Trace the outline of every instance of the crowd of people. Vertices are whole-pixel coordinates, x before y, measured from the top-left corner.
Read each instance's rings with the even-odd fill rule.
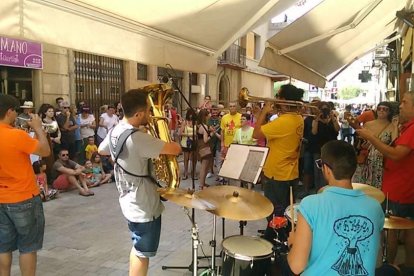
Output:
[[[36,109],[31,101],[26,101],[17,109],[22,111],[17,117],[14,124],[16,128],[24,130],[33,136],[34,132],[29,123],[33,115],[37,114],[40,118],[49,143],[51,154],[44,157],[31,155],[32,164],[41,193],[42,200],[46,201],[57,198],[58,193],[77,188],[81,196],[91,196],[95,194],[90,188],[114,181],[113,174],[113,163],[110,157],[97,154],[99,144],[122,117],[122,109],[118,103],[101,107],[99,120],[96,120],[92,109],[82,100],[76,105],[71,105],[60,96],[55,102],[56,106],[46,103]]]
[[[386,192],[389,212],[396,216],[413,219],[414,202],[413,175],[410,166],[414,160],[414,94],[408,91],[402,99],[399,112],[388,102],[382,102],[372,109],[367,108],[361,112],[350,106],[338,111],[333,103],[313,100],[305,111],[301,105],[294,106],[268,102],[261,104],[248,103],[240,109],[236,102],[230,102],[227,108],[220,104],[213,104],[207,95],[199,106],[187,109],[183,117],[171,103],[164,105],[172,142],[167,143],[149,135],[145,127],[149,121],[151,109],[144,92],[138,89],[125,92],[120,102],[102,107],[98,120],[86,102],[71,105],[62,98],[57,98],[55,106],[44,103],[36,110],[31,101],[21,105],[12,97],[3,95],[0,103],[1,131],[3,139],[0,146],[11,152],[1,157],[9,156],[14,148],[3,144],[14,139],[28,142],[18,147],[23,154],[15,156],[16,160],[25,164],[26,174],[11,182],[22,181],[25,185],[3,197],[2,203],[15,203],[27,200],[52,200],[62,191],[77,189],[81,196],[94,196],[91,188],[115,181],[119,193],[122,212],[127,219],[133,242],[130,257],[130,271],[144,271],[148,270],[148,258],[154,256],[158,247],[163,207],[156,189],[149,161],[163,154],[172,155],[183,154],[183,168],[181,178],[198,180],[200,190],[208,187],[205,180],[215,175],[217,183],[228,184],[218,173],[231,144],[265,146],[269,148],[261,179],[265,196],[273,203],[274,211],[268,218],[268,222],[275,216],[282,216],[289,204],[290,188],[302,185],[304,190],[296,234],[290,233],[289,243],[293,244],[292,253],[286,261],[290,271],[297,274],[303,271],[341,270],[340,260],[329,268],[316,261],[333,250],[333,244],[338,244],[342,225],[337,221],[321,220],[318,214],[332,205],[332,215],[340,213],[347,224],[346,214],[351,214],[373,231],[365,246],[371,253],[361,252],[365,271],[373,271],[377,255],[380,233],[385,219],[379,203],[368,199],[364,194],[350,191],[354,182],[371,185]],[[407,258],[401,268],[410,271],[414,268],[414,230],[407,230],[403,235]],[[280,88],[276,97],[282,101],[302,101],[304,91],[288,83]],[[328,223],[337,235],[323,243],[325,248],[313,245],[321,242],[324,232],[310,230]],[[394,263],[398,242],[398,231],[390,231],[388,260]],[[263,237],[274,241],[275,230],[268,226]],[[334,187],[319,195],[313,195],[327,185]],[[7,172],[1,167],[2,178],[13,173],[14,167]],[[30,184],[30,175],[34,175],[38,188]],[[0,160],[0,165],[9,164],[11,160]],[[250,189],[252,183],[240,183]],[[31,245],[31,253],[40,247]],[[25,134],[15,129],[22,129],[31,135]],[[29,154],[31,162],[23,161]],[[14,249],[13,244],[3,252]],[[373,208],[358,211],[369,205]],[[6,189],[1,181],[0,189]],[[33,256],[26,261],[33,262]]]

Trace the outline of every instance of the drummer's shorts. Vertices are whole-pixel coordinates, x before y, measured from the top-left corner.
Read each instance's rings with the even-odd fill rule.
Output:
[[[0,204],[0,253],[11,252],[18,249],[20,253],[29,253],[38,251],[42,248],[43,242],[45,222],[42,201],[39,195],[24,201],[16,203],[6,203]]]
[[[134,250],[137,257],[143,258],[147,258],[155,256],[158,248],[159,244],[161,229],[161,216],[149,222],[137,223],[128,221],[128,227],[130,231]]]
[[[403,204],[392,201],[389,200],[388,205],[388,207],[390,214],[396,216],[410,219],[414,220],[414,204]],[[385,212],[386,205],[385,200],[382,205],[382,206]]]

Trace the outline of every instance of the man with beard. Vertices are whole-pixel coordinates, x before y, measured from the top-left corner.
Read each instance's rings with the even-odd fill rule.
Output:
[[[164,208],[157,190],[157,186],[152,179],[149,164],[153,158],[157,158],[160,154],[177,155],[181,152],[181,145],[175,142],[167,143],[148,134],[144,127],[148,124],[151,106],[148,101],[146,91],[141,89],[133,89],[122,95],[121,101],[124,112],[124,119],[110,131],[99,147],[99,153],[105,155],[111,154],[115,162],[114,171],[117,188],[120,195],[119,200],[122,212],[127,220],[133,243],[130,255],[129,275],[140,276],[147,275],[149,262],[149,257],[155,256],[159,243],[161,228],[161,214]],[[126,137],[124,133],[130,133]],[[118,150],[121,144],[122,149]]]

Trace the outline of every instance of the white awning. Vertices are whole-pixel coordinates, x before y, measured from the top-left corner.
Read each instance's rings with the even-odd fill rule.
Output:
[[[97,54],[161,66],[172,65],[175,69],[203,73],[214,73],[217,65],[217,57],[235,41],[264,20],[268,20],[273,16],[294,4],[296,0],[151,0],[7,0],[0,2],[1,19],[0,24],[0,33],[3,35],[37,41]]]
[[[348,0],[344,1],[330,0],[325,0],[309,12],[269,39],[265,52],[260,62],[260,66],[279,72],[308,83],[321,87],[325,87],[326,77],[377,45],[398,29],[396,11],[402,9],[412,1],[410,0]]]

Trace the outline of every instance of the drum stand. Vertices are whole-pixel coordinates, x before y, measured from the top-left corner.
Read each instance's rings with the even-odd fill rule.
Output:
[[[193,218],[195,216],[189,214],[189,209],[185,207],[184,206],[184,211],[188,217],[191,222],[192,226],[191,230],[192,246],[192,262],[188,267],[182,266],[183,267],[176,266],[178,267],[170,266],[162,266],[162,270],[171,269],[188,269],[193,272],[192,273],[193,276],[197,276],[198,268],[198,246],[202,244],[199,238],[199,230]],[[207,267],[199,267],[202,268],[209,268]],[[192,209],[192,212],[194,212],[194,209]]]

